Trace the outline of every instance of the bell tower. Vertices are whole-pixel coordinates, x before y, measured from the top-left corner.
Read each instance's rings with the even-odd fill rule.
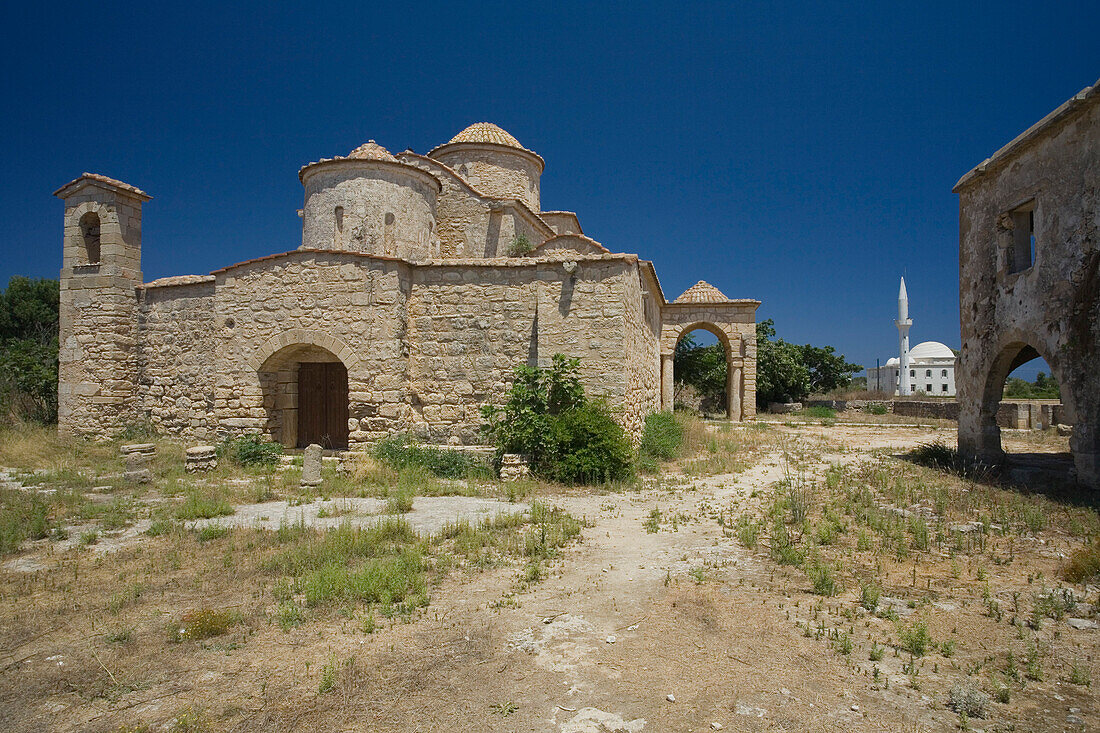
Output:
[[[135,187],[101,175],[86,173],[53,193],[65,203],[60,286],[58,417],[59,429],[62,433],[104,435],[116,433],[136,418],[137,355],[136,344],[138,289],[143,283],[141,269],[141,206],[152,197]]]

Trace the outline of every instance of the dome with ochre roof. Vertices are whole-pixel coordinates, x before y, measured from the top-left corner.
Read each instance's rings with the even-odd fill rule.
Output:
[[[375,160],[391,162],[397,162],[396,158],[382,146],[378,144],[372,139],[358,147],[349,153],[347,157],[352,159],[371,160]]]
[[[688,303],[729,302],[729,298],[713,286],[706,282],[701,280],[687,290],[672,302],[679,303]]]
[[[525,149],[514,136],[495,124],[486,122],[478,122],[467,127],[452,138],[448,143],[489,143],[521,149]]]

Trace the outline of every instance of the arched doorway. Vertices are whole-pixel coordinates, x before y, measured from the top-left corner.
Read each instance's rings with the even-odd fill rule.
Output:
[[[1073,459],[1063,451],[1059,454],[1057,447],[1025,445],[1006,450],[1002,428],[1021,430],[1049,429],[1058,424],[1075,425],[1077,421],[1074,399],[1062,386],[1059,363],[1046,358],[1038,349],[1026,341],[1014,340],[1004,345],[993,360],[986,375],[982,391],[979,416],[980,434],[979,454],[983,460],[996,464],[1004,464],[1010,468],[1047,469],[1051,471],[1069,470]]]
[[[263,393],[267,430],[271,438],[289,448],[300,448],[315,442],[328,449],[346,449],[348,445],[349,392],[347,367],[335,354],[319,346],[311,344],[296,344],[283,347],[264,360],[259,370],[259,379]]]
[[[699,400],[700,411],[704,413],[717,413],[737,422],[742,419],[743,381],[743,344],[739,336],[732,339],[720,326],[707,322],[693,322],[677,330],[674,341],[667,345],[663,360],[663,409],[670,410],[676,406],[678,385],[682,399],[685,393],[682,385],[691,385]]]

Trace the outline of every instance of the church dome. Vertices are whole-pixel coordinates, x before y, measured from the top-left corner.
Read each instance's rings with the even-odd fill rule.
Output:
[[[452,138],[448,143],[488,143],[512,147],[523,150],[525,149],[514,136],[495,124],[486,122],[478,122],[467,127]]]
[[[347,157],[351,159],[371,160],[375,160],[391,162],[397,162],[396,158],[391,154],[382,146],[378,144],[372,139],[358,147],[349,153]]]
[[[925,360],[954,359],[955,355],[953,351],[943,343],[931,341],[927,341],[918,344],[910,350],[910,358],[912,361]]]
[[[674,303],[689,303],[728,302],[729,298],[713,286],[706,282],[701,280],[687,290],[677,298],[675,299]]]

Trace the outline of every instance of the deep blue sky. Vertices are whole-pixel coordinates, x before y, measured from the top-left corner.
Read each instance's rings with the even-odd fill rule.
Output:
[[[192,2],[174,9],[162,4],[18,3],[5,11],[0,146],[7,221],[0,281],[14,274],[55,277],[60,264],[61,203],[49,193],[86,170],[121,178],[155,196],[145,209],[143,270],[147,279],[210,269],[300,245],[302,191],[295,172],[306,162],[347,152],[370,137],[392,150],[425,152],[474,121],[495,121],[548,161],[542,184],[542,208],[576,210],[585,232],[615,251],[633,251],[653,261],[670,300],[702,277],[732,297],[760,298],[759,318],[774,318],[779,335],[791,341],[834,344],[853,361],[871,365],[896,353],[895,310],[899,275],[906,274],[915,342],[932,339],[958,347],[957,200],[949,189],[964,172],[1100,75],[1100,3],[887,3],[835,8],[828,3],[506,4],[261,4]]]

